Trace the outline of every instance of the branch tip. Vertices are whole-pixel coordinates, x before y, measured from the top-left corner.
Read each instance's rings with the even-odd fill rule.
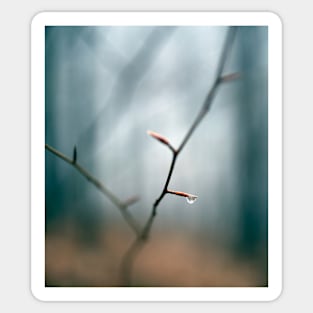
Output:
[[[148,130],[147,133],[150,136],[156,139],[164,144],[169,146],[170,144],[169,140],[167,140],[169,139],[156,132]]]
[[[123,205],[125,208],[139,201],[140,200],[139,196],[135,196],[131,197],[124,202]]]
[[[234,73],[224,75],[220,77],[220,81],[223,82],[230,82],[241,78],[242,76],[242,74],[238,72],[234,72]]]
[[[198,196],[184,192],[171,190],[168,190],[165,192],[179,196],[186,197],[188,202],[192,202],[197,201],[195,200],[199,197]]]

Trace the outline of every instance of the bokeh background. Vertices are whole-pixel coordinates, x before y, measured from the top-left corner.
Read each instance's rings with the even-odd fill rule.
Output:
[[[171,160],[171,153],[166,147],[147,135],[146,130],[154,130],[169,138],[175,148],[179,145],[200,109],[212,83],[228,27],[58,27],[46,27],[46,96],[45,137],[47,143],[70,157],[73,153],[73,146],[77,146],[77,161],[122,200],[138,195],[141,199],[128,209],[142,226],[150,214],[152,205],[162,190]],[[234,43],[226,62],[225,73],[241,72],[241,79],[221,85],[210,110],[179,156],[169,188],[198,195],[198,200],[190,205],[181,197],[167,195],[160,204],[149,242],[135,261],[132,274],[133,286],[267,286],[267,178],[267,112],[268,52],[267,27],[239,27]],[[135,237],[113,203],[69,165],[46,150],[46,286],[120,286],[119,268],[122,258]]]

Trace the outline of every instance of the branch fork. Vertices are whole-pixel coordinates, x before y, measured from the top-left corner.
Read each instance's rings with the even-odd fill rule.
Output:
[[[180,150],[176,150],[171,144],[168,138],[156,132],[148,130],[147,133],[149,135],[168,147],[173,153],[173,159],[172,163],[173,165],[170,170],[167,181],[166,182],[162,193],[155,203],[154,207],[156,207],[161,200],[164,196],[166,193],[173,194],[179,196],[186,197],[187,199],[190,203],[194,202],[197,198],[197,196],[185,192],[169,190],[168,186],[174,166],[174,164],[176,160],[177,155],[179,154]]]

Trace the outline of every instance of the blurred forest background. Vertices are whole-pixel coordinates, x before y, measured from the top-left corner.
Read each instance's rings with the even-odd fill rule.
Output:
[[[153,130],[169,138],[174,147],[178,147],[199,111],[212,83],[228,27],[58,27],[46,27],[45,110],[45,141],[71,159],[75,145],[77,149],[77,161],[122,200],[137,195],[140,199],[128,209],[142,226],[150,214],[152,204],[162,191],[171,161],[171,154],[168,148],[147,135],[146,130]],[[268,126],[267,122],[268,44],[267,27],[239,27],[231,50],[228,55],[224,73],[241,72],[241,79],[221,85],[209,111],[178,157],[169,188],[198,195],[196,203],[188,204],[183,197],[167,195],[160,204],[149,240],[135,262],[132,275],[135,286],[267,286],[267,248]],[[71,166],[46,149],[45,181],[46,213],[46,286],[119,286],[119,266],[124,254],[135,237],[118,210],[111,202]]]

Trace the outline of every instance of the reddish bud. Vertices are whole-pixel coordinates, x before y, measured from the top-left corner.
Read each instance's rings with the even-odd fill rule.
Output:
[[[138,202],[140,198],[138,196],[134,196],[126,200],[123,204],[123,205],[127,207],[137,202],[137,200]]]
[[[183,192],[179,191],[167,190],[168,193],[173,194],[179,196],[185,197],[188,203],[192,203],[197,200],[198,196]]]
[[[241,74],[238,72],[234,72],[236,73],[233,73],[222,76],[220,80],[223,82],[228,82],[241,78]]]
[[[147,134],[151,136],[164,144],[169,146],[170,145],[169,140],[165,137],[161,135],[160,134],[149,130],[148,132],[147,130]]]

